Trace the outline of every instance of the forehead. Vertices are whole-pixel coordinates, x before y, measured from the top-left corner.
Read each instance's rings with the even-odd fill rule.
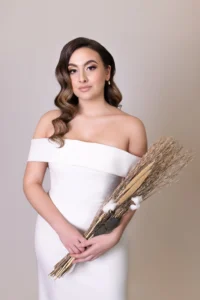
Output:
[[[73,52],[70,58],[69,63],[73,63],[77,65],[83,65],[86,61],[90,60],[94,60],[98,62],[96,63],[100,63],[101,61],[100,55],[95,51],[86,47],[85,47],[77,49]]]

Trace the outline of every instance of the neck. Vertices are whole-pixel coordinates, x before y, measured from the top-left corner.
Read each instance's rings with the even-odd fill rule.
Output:
[[[83,116],[90,117],[95,117],[100,116],[109,112],[110,105],[107,103],[105,99],[101,97],[102,98],[92,99],[81,99],[79,98],[78,110],[78,114]]]

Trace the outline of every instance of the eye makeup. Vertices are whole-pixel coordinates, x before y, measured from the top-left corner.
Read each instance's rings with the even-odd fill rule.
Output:
[[[88,67],[90,70],[91,71],[96,69],[98,67],[96,65],[92,65]],[[75,74],[74,73],[75,71],[76,73],[76,69],[68,69],[69,74]],[[73,73],[72,73],[72,72],[73,72]]]

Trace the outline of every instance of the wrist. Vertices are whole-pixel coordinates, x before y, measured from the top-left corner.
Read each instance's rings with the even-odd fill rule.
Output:
[[[68,230],[70,226],[70,222],[69,224],[66,219],[62,218],[64,219],[60,219],[58,222],[54,222],[52,225],[53,228],[58,235],[62,233],[62,232],[67,230],[67,228]]]
[[[119,225],[114,229],[113,229],[111,233],[115,236],[115,238],[119,241],[122,235],[124,230],[123,229],[121,225]]]

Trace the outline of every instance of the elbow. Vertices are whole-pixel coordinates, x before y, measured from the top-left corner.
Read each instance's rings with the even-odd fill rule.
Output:
[[[42,186],[41,184],[37,182],[32,182],[31,180],[31,182],[25,179],[24,179],[22,184],[22,188],[23,192],[27,198],[29,194],[29,193],[32,189],[34,186]]]
[[[32,185],[31,183],[27,183],[24,179],[23,181],[22,188],[23,192],[25,195],[26,197],[28,194],[28,192],[30,188]]]

